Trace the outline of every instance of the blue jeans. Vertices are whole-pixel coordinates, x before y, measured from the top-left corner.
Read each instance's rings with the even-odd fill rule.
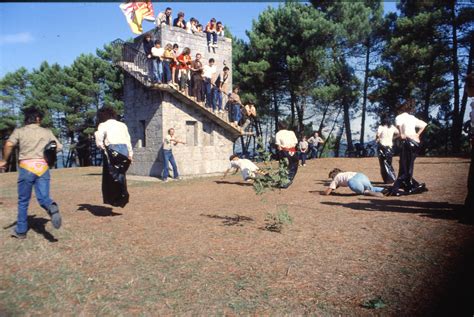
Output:
[[[163,71],[163,82],[166,83],[170,83],[172,79],[171,69],[170,67],[170,63],[168,60],[164,60],[162,63]]]
[[[118,152],[123,155],[128,157],[129,155],[128,149],[126,144],[111,144],[107,146],[110,150],[114,150]]]
[[[154,59],[153,62],[153,70],[154,78],[153,78],[155,82],[161,83],[163,79],[163,71],[162,64],[161,60],[157,59]]]
[[[49,168],[42,176],[38,176],[21,167],[19,168],[18,187],[18,212],[16,232],[20,234],[26,233],[28,230],[28,225],[27,221],[29,204],[33,187],[34,187],[37,200],[41,207],[47,211],[54,201],[49,197],[50,185],[50,173]]]
[[[215,112],[217,106],[218,110],[222,110],[222,95],[219,89],[217,88],[213,88],[212,91],[213,98],[212,99],[212,108]]]
[[[164,162],[163,163],[163,180],[167,179],[169,175],[168,166],[169,166],[168,162],[170,162],[172,166],[173,171],[173,175],[175,179],[179,177],[178,169],[173,155],[172,150],[167,150],[163,149]]]
[[[206,106],[209,107],[213,106],[214,102],[212,101],[213,99],[212,87],[211,83],[211,79],[207,78],[204,78],[204,84],[206,99]]]
[[[361,173],[358,173],[352,177],[348,182],[348,186],[351,190],[357,194],[363,194],[367,190],[375,192],[380,192],[384,189],[380,187],[373,187],[371,183],[367,176]]]
[[[239,122],[242,117],[241,109],[240,108],[240,104],[236,103],[235,103],[231,105],[232,113],[232,122],[236,122],[239,123]]]
[[[213,33],[207,32],[206,35],[208,45],[211,44],[211,36],[212,38],[212,44],[216,44],[217,42],[217,33]]]

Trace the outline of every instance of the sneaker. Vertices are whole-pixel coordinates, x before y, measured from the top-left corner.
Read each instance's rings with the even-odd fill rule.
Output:
[[[25,233],[17,233],[15,229],[14,229],[11,234],[11,237],[18,239],[26,239],[27,235],[26,231]]]
[[[180,176],[179,176],[175,178],[173,179],[175,180],[180,180],[184,179]]]
[[[218,47],[217,43],[213,43],[212,46],[212,47],[217,48],[218,48]]]
[[[61,226],[61,221],[62,223],[60,212],[59,214],[59,209],[56,203],[52,203],[54,204],[51,204],[47,211],[51,218],[51,221],[55,229],[59,229]]]
[[[169,179],[164,179],[161,181],[165,182],[169,182]]]

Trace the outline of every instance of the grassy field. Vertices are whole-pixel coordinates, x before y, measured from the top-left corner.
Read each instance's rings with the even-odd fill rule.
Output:
[[[225,178],[204,178],[165,183],[129,179],[130,203],[122,209],[101,204],[101,169],[96,167],[52,170],[52,196],[59,204],[63,218],[63,228],[54,230],[45,212],[32,199],[29,215],[30,230],[26,240],[11,239],[10,234],[16,220],[16,173],[0,174],[0,255],[0,316],[40,315],[45,316],[91,315],[110,316],[208,315],[315,315],[322,316],[353,315],[414,316],[473,313],[474,227],[457,222],[455,211],[464,201],[469,160],[459,158],[418,158],[414,174],[419,181],[426,182],[429,191],[419,195],[381,198],[354,196],[348,189],[338,189],[335,195],[319,196],[326,183],[328,173],[333,167],[364,172],[377,184],[381,181],[376,158],[358,159],[333,159],[309,160],[307,167],[301,167],[293,185],[287,190],[269,192],[259,197],[238,175]],[[267,230],[268,214],[288,214],[291,218],[280,233]]]

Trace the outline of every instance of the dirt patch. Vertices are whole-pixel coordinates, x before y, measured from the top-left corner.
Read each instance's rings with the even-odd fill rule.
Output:
[[[59,203],[63,218],[63,227],[58,231],[53,229],[48,217],[34,200],[30,205],[30,229],[26,241],[9,238],[11,227],[16,219],[16,174],[0,174],[1,271],[0,280],[0,315],[134,315],[193,314],[199,315],[236,314],[280,315],[284,314],[339,315],[431,315],[440,313],[471,312],[472,276],[474,241],[474,227],[459,223],[454,212],[463,202],[466,192],[466,180],[469,160],[453,158],[418,158],[414,172],[418,181],[426,182],[429,191],[416,196],[378,198],[355,196],[347,189],[337,189],[337,195],[321,196],[318,191],[323,190],[331,168],[365,172],[376,185],[381,182],[376,159],[324,159],[308,161],[307,167],[301,167],[293,185],[287,190],[279,190],[259,196],[237,175],[222,180],[216,177],[164,183],[129,180],[130,202],[123,210],[101,204],[100,168],[78,168],[52,171],[52,197]],[[279,233],[264,230],[268,213],[275,214],[283,208],[293,220]]]

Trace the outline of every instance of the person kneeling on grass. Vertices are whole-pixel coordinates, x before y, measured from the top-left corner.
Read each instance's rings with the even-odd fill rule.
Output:
[[[249,181],[255,178],[256,174],[264,174],[259,169],[254,163],[247,159],[240,159],[237,155],[233,154],[235,155],[231,155],[229,159],[231,163],[231,168],[227,169],[222,178],[222,179],[226,177],[229,172],[233,169],[236,171],[232,174],[236,174],[240,169],[244,181]]]
[[[332,181],[328,188],[322,193],[325,195],[330,195],[332,191],[336,190],[339,187],[348,187],[357,194],[369,195],[370,196],[383,197],[382,190],[383,192],[384,188],[378,187],[374,187],[371,183],[367,176],[361,173],[353,172],[344,172],[336,167],[329,173],[329,177]]]

